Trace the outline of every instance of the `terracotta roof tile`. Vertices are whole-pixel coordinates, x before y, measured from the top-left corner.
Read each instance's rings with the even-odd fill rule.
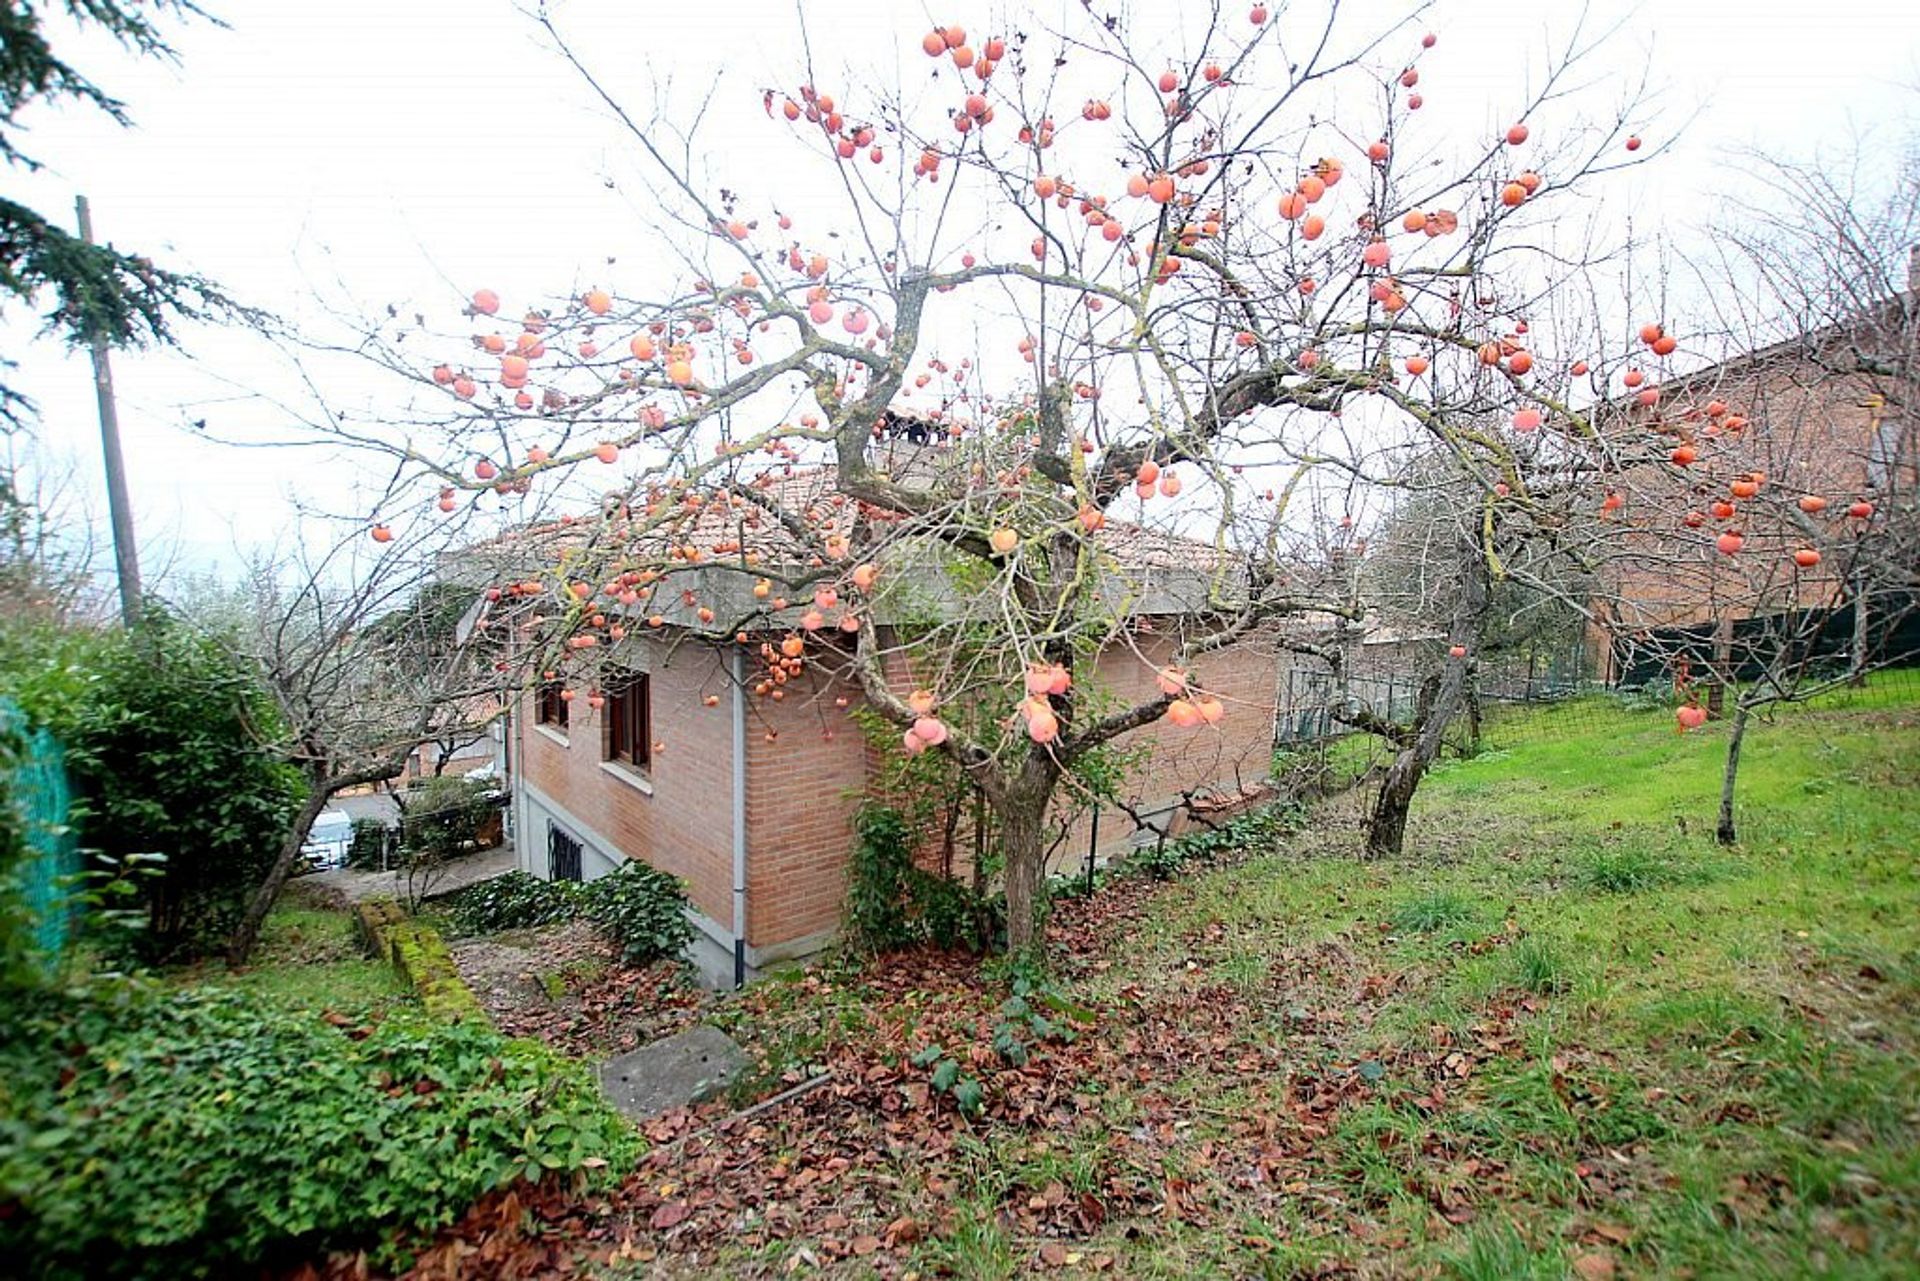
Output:
[[[769,474],[751,487],[766,498],[763,506],[741,497],[728,504],[707,499],[678,519],[672,517],[630,536],[628,552],[638,558],[655,559],[673,555],[675,548],[693,547],[702,558],[730,559],[744,550],[755,554],[758,564],[773,566],[801,564],[811,553],[781,522],[777,513],[806,518],[821,537],[851,534],[858,503],[836,491],[836,468],[826,465]],[[1234,559],[1208,543],[1111,518],[1093,537],[1096,546],[1124,572],[1146,574],[1173,570],[1212,575]],[[527,566],[553,562],[563,550],[584,546],[593,538],[617,531],[586,520],[560,520],[522,527],[467,549],[467,554],[483,559],[496,555],[502,560]],[[894,451],[875,460],[876,469],[903,483],[918,482],[914,488],[931,489],[958,478],[955,472],[939,465],[946,450],[929,446]],[[966,498],[966,485],[952,485],[956,503]]]

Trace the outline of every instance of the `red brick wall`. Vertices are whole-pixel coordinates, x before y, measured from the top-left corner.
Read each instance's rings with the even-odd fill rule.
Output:
[[[668,659],[665,645],[648,646],[651,683],[653,737],[658,744],[648,774],[652,795],[603,770],[603,735],[599,715],[589,707],[583,692],[569,704],[568,743],[561,744],[533,725],[532,698],[523,698],[515,718],[518,768],[526,781],[593,830],[574,834],[590,841],[596,836],[618,847],[605,853],[640,858],[688,881],[692,904],[724,927],[731,924],[731,706],[721,659],[703,646],[684,645]],[[544,863],[546,834],[543,828],[520,834],[536,866]],[[718,706],[704,707],[704,695],[720,695]]]
[[[846,868],[852,840],[852,821],[866,778],[864,739],[848,711],[859,702],[850,689],[810,670],[783,688],[784,700],[750,696],[748,732],[749,940],[757,948],[771,947],[837,927],[846,892]],[[834,706],[838,696],[848,697],[848,709]]]
[[[750,936],[757,947],[836,927],[846,888],[846,862],[853,842],[852,819],[874,764],[849,713],[862,702],[852,687],[809,676],[802,688],[789,687],[781,703],[752,699],[755,718],[749,741]],[[1121,790],[1124,800],[1148,809],[1171,803],[1184,791],[1213,787],[1230,794],[1267,777],[1278,666],[1270,635],[1257,635],[1195,664],[1194,681],[1227,704],[1222,724],[1183,731],[1162,720],[1118,740],[1121,750],[1146,751]],[[1156,675],[1175,648],[1171,635],[1136,636],[1134,648],[1110,648],[1087,679],[1120,702],[1139,703],[1157,695]],[[1081,814],[1055,853],[1055,867],[1075,867],[1086,856],[1092,816]],[[1099,853],[1104,857],[1125,849],[1134,829],[1123,813],[1108,808],[1101,821]],[[903,661],[896,661],[889,676],[903,694],[915,684]],[[957,844],[960,871],[964,873],[972,835],[964,822]],[[848,708],[835,707],[835,697],[846,697]]]
[[[689,880],[693,904],[725,928],[731,924],[731,696],[719,656],[701,646],[687,645],[652,668],[654,732],[663,745],[651,772],[654,794],[646,795],[601,769],[601,727],[582,697],[570,704],[569,744],[562,746],[532,726],[530,700],[517,718],[520,768],[529,783],[631,857],[639,857]],[[749,696],[747,733],[748,943],[767,950],[837,928],[844,900],[853,821],[870,769],[865,740],[849,714],[861,701],[851,687],[811,670],[782,689],[783,699]],[[1270,749],[1277,659],[1268,640],[1255,638],[1197,663],[1194,680],[1227,704],[1222,724],[1181,731],[1162,720],[1120,740],[1122,747],[1149,749],[1122,789],[1128,801],[1154,808],[1209,783],[1231,793],[1266,776]],[[1150,634],[1136,638],[1137,650],[1116,648],[1105,654],[1088,680],[1130,703],[1155,696],[1155,674],[1172,652],[1172,637]],[[1122,814],[1110,810],[1100,824],[1103,854],[1124,848],[1133,829]],[[1057,863],[1076,867],[1086,853],[1088,820],[1083,816],[1058,852]],[[544,849],[544,830],[522,836]],[[896,679],[903,692],[912,683],[903,666]],[[708,693],[721,696],[716,708],[701,705]]]
[[[1830,536],[1843,536],[1848,526],[1841,514],[1850,501],[1867,495],[1868,453],[1882,413],[1868,405],[1874,385],[1864,378],[1832,377],[1814,365],[1789,359],[1737,371],[1694,390],[1694,403],[1717,397],[1751,421],[1738,439],[1708,437],[1702,427],[1686,424],[1674,436],[1698,444],[1701,460],[1676,480],[1645,471],[1629,478],[1628,531],[1609,569],[1612,594],[1626,627],[1671,627],[1762,614],[1794,606],[1816,608],[1834,604],[1836,582],[1827,565],[1797,573],[1787,559],[1796,547],[1818,544],[1792,511],[1780,516],[1772,503],[1789,504],[1801,493],[1827,497],[1829,512],[1809,524]],[[1689,509],[1705,512],[1735,474],[1753,470],[1765,473],[1770,502],[1742,503],[1733,522],[1710,520],[1698,530],[1684,528],[1679,518]],[[1722,528],[1739,529],[1748,545],[1733,557],[1719,553],[1713,544]],[[1900,484],[1909,493],[1912,482],[1910,459]]]
[[[1222,700],[1227,712],[1219,725],[1183,730],[1162,719],[1116,741],[1115,747],[1123,752],[1147,748],[1146,758],[1129,773],[1121,798],[1144,811],[1176,801],[1183,791],[1211,788],[1233,795],[1267,777],[1270,768],[1275,700],[1279,667],[1271,635],[1256,634],[1229,648],[1202,657],[1193,667],[1191,682]],[[1171,635],[1136,636],[1134,649],[1115,647],[1103,653],[1093,676],[1094,683],[1128,703],[1143,702],[1157,695],[1156,672],[1170,661],[1175,644]],[[1078,816],[1053,858],[1054,869],[1079,867],[1085,858],[1091,836],[1091,813]],[[1103,857],[1125,850],[1134,831],[1126,814],[1110,808],[1102,810],[1097,853]]]

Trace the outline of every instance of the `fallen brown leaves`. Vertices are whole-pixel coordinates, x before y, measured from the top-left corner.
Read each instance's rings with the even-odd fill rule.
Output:
[[[728,1007],[740,1040],[806,1030],[809,1062],[768,1077],[768,1096],[824,1069],[826,1084],[746,1117],[721,1100],[653,1118],[642,1129],[654,1148],[613,1190],[585,1196],[559,1181],[494,1193],[441,1233],[417,1259],[410,1277],[539,1277],[644,1263],[648,1275],[773,1275],[804,1268],[893,1278],[940,1272],[938,1249],[983,1217],[1013,1245],[1019,1270],[1093,1274],[1123,1270],[1127,1251],[1188,1227],[1217,1232],[1220,1246],[1261,1255],[1277,1244],[1243,1225],[1309,1219],[1311,1231],[1389,1253],[1407,1242],[1384,1226],[1379,1197],[1345,1175],[1336,1136],[1353,1108],[1384,1100],[1433,1116],[1454,1107],[1490,1059],[1525,1053],[1520,1022],[1538,1003],[1523,994],[1490,1002],[1474,1024],[1388,1044],[1362,1034],[1411,979],[1385,967],[1370,939],[1328,940],[1275,951],[1252,981],[1223,982],[1215,965],[1243,942],[1210,921],[1179,942],[1186,959],[1148,974],[1126,959],[1126,942],[1174,886],[1124,880],[1090,902],[1065,903],[1056,913],[1050,947],[1094,1018],[1074,1039],[1035,1043],[1025,1064],[1009,1065],[990,1048],[1006,989],[971,958],[927,952],[880,958],[855,972],[826,969],[746,994]],[[1522,1195],[1507,1165],[1430,1136],[1397,1157],[1440,1226],[1472,1223],[1491,1199]],[[601,1038],[629,1016],[616,989],[634,977],[610,968],[582,984],[568,1027]],[[982,1114],[967,1119],[911,1057],[937,1044],[985,1087]],[[1620,1229],[1593,1222],[1572,1264],[1581,1276],[1610,1277]],[[1580,1064],[1555,1064],[1558,1088],[1579,1088]],[[1407,1141],[1381,1130],[1382,1151]]]
[[[613,946],[584,922],[573,922],[494,937],[457,940],[450,948],[455,964],[496,1026],[509,1035],[539,1040],[575,1056],[603,1056],[620,1053],[679,1030],[696,1020],[708,999],[682,967],[671,962],[636,968],[618,963]]]

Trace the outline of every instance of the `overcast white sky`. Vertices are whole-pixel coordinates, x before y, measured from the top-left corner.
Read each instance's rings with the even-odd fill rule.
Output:
[[[88,193],[101,237],[216,278],[242,299],[311,322],[321,298],[370,312],[388,302],[446,312],[483,284],[520,305],[621,278],[651,254],[635,205],[646,200],[620,135],[566,66],[542,48],[534,22],[508,0],[211,1],[230,28],[178,28],[179,67],[141,63],[84,40],[59,46],[131,107],[134,130],[73,109],[28,113],[26,148],[49,163],[45,174],[7,173],[9,193],[56,217],[70,217],[74,193]],[[1732,156],[1746,146],[1786,155],[1840,154],[1860,131],[1889,143],[1912,128],[1920,81],[1920,4],[1913,0],[1687,0],[1643,5],[1594,0],[1597,22],[1624,21],[1623,31],[1590,66],[1596,111],[1605,111],[1650,65],[1661,108],[1644,133],[1673,150],[1608,196],[1644,224],[1699,225],[1741,180]],[[183,352],[117,355],[115,369],[136,513],[148,564],[202,569],[284,533],[291,489],[348,507],[356,463],[297,449],[234,450],[195,440],[182,425],[202,417],[223,434],[272,439],[276,415],[246,392],[289,393],[282,366],[251,337],[196,329]],[[717,83],[708,146],[719,174],[770,197],[787,180],[759,112],[760,89],[804,78],[795,5],[774,0],[671,6],[620,0],[562,0],[551,7],[625,100],[690,109]],[[1580,6],[1566,0],[1517,5],[1458,0],[1436,5],[1430,25],[1442,40],[1422,76],[1432,102],[1471,128],[1504,127],[1550,33],[1566,31]],[[86,513],[104,526],[92,389],[85,358],[31,339],[33,319],[16,306],[0,322],[0,338],[22,365],[15,380],[44,410],[34,458],[43,475],[69,471]],[[925,77],[917,40],[936,18],[982,31],[1007,29],[1003,6],[804,0],[818,68],[847,64],[884,82]],[[1018,9],[1029,29],[1080,8],[1076,0],[1044,0]],[[1148,28],[1192,0],[1139,0],[1130,21]],[[1363,0],[1363,16],[1390,0]],[[350,401],[360,388],[328,389]]]

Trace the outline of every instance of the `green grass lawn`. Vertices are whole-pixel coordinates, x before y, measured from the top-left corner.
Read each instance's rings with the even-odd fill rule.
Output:
[[[357,937],[353,918],[347,912],[283,902],[267,917],[251,965],[235,973],[216,960],[167,972],[168,980],[185,984],[227,986],[268,997],[293,1009],[318,1012],[328,1010],[356,1018],[396,1004],[413,1002],[413,995],[391,965],[367,956]]]
[[[1268,1049],[1289,1064],[1282,1077],[1239,1082],[1199,1069],[1165,1085],[1251,1113],[1282,1110],[1295,1095],[1286,1081],[1354,1070],[1370,1078],[1365,1099],[1339,1109],[1276,1223],[1265,1200],[1248,1201],[1260,1249],[1219,1230],[1175,1232],[1132,1259],[1134,1272],[1421,1272],[1472,1278],[1566,1275],[1571,1266],[1649,1276],[1920,1275],[1920,711],[1895,699],[1875,710],[1795,709],[1750,731],[1738,810],[1745,844],[1724,850],[1711,841],[1725,729],[1677,736],[1669,714],[1598,700],[1501,728],[1516,746],[1441,766],[1420,793],[1407,857],[1375,865],[1341,857],[1346,831],[1174,885],[1126,932],[1126,960],[1079,987],[1094,1002],[1143,981],[1204,994],[1196,969],[1243,996],[1244,1047]],[[1197,1116],[1189,1142],[1217,1142],[1231,1131]]]
[[[1125,880],[1088,902],[1059,904],[1052,934],[1058,984],[1098,1018],[1073,1044],[1045,1045],[1018,1071],[986,1049],[1005,987],[974,966],[928,958],[765,985],[729,1025],[792,1072],[831,1062],[855,1088],[767,1118],[752,1134],[701,1144],[630,1185],[627,1219],[643,1236],[664,1186],[700,1205],[711,1169],[713,1205],[744,1196],[748,1225],[791,1221],[787,1230],[737,1233],[732,1217],[666,1234],[659,1244],[720,1241],[695,1270],[774,1274],[812,1258],[852,1275],[1016,1276],[1042,1270],[1131,1276],[1914,1277],[1920,1268],[1920,699],[1893,689],[1871,703],[1786,710],[1749,733],[1739,812],[1744,844],[1725,849],[1712,841],[1725,727],[1678,735],[1669,710],[1603,698],[1498,715],[1480,757],[1443,762],[1417,796],[1407,855],[1387,863],[1359,861],[1360,797],[1335,798],[1268,849],[1152,887]],[[970,1121],[925,1089],[906,1055],[936,1041],[986,1084],[987,1116]],[[782,1179],[813,1166],[841,1167],[831,1198],[795,1200]],[[889,1236],[902,1214],[929,1221],[911,1242]]]

